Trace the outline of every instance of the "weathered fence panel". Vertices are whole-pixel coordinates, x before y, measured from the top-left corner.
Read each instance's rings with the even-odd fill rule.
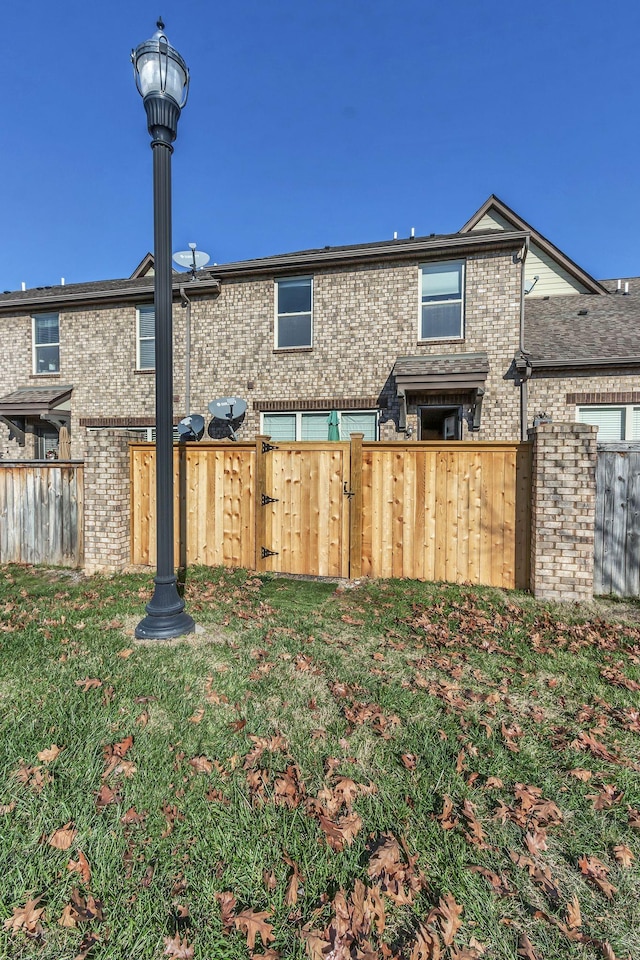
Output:
[[[599,444],[596,475],[595,565],[594,570],[594,593],[599,594],[611,594],[630,597],[640,596],[640,444]]]
[[[83,561],[83,526],[84,471],[82,464],[71,462],[4,461],[0,465],[0,563],[13,562],[80,567]]]
[[[202,443],[174,449],[176,547],[175,564],[199,563],[249,567],[258,570],[322,576],[355,577],[362,575],[448,581],[526,588],[529,584],[531,444],[458,442],[362,443],[362,435],[353,435],[351,442],[269,443],[267,437],[258,437],[255,444]],[[131,514],[132,563],[155,564],[155,450],[151,444],[131,444],[132,509]]]

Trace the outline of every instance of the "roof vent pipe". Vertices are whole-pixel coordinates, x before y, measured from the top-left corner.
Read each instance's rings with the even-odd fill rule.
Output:
[[[21,287],[22,291],[26,291],[26,282],[24,281],[22,281]]]
[[[393,238],[395,240],[399,239],[398,238],[398,234],[397,231],[394,231]]]
[[[410,235],[412,239],[415,238],[415,227],[413,227],[412,226]]]
[[[628,295],[629,293],[629,282],[627,281],[625,281],[624,291],[624,295]]]

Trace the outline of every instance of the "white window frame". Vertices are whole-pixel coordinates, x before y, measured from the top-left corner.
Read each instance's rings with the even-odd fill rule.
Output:
[[[60,317],[59,313],[53,312],[46,312],[32,315],[32,366],[33,374],[39,376],[48,376],[59,374],[60,370]],[[38,344],[36,341],[36,334],[37,318],[47,316],[53,316],[57,317],[58,331],[58,339],[56,343]],[[52,347],[57,345],[58,351],[58,363],[55,370],[47,370],[39,371],[37,359],[38,357],[38,349],[44,347]]]
[[[155,304],[143,304],[136,308],[136,369],[146,371],[155,370],[155,344],[156,338],[155,334],[156,330],[155,309]],[[154,311],[154,337],[145,336],[141,336],[140,327],[141,310],[152,308]],[[141,341],[147,342],[152,340],[154,343],[154,362],[153,366],[141,366]]]
[[[434,261],[422,263],[419,268],[418,311],[418,341],[425,342],[463,340],[465,335],[465,298],[466,276],[466,261],[462,260]],[[460,267],[460,296],[446,299],[438,302],[445,303],[460,303],[460,321],[458,333],[431,337],[423,336],[423,307],[430,301],[425,301],[422,294],[423,282],[423,271],[436,272],[437,268]]]
[[[304,349],[309,349],[313,347],[314,330],[314,279],[312,275],[297,276],[276,278],[274,282],[274,311],[275,315],[274,328],[274,349],[285,351],[292,351]],[[281,282],[285,283],[291,281],[309,281],[310,285],[310,311],[286,312],[280,313],[278,308],[279,306],[279,286]],[[308,312],[310,313],[310,332],[309,343],[290,346],[279,346],[279,325],[280,317],[285,317],[306,316]]]
[[[595,403],[593,404],[581,404],[576,406],[575,417],[576,421],[582,423],[589,423],[589,420],[582,419],[582,415],[590,410],[600,410],[605,409],[611,411],[620,411],[622,414],[622,433],[625,435],[617,440],[605,441],[596,436],[597,442],[640,442],[640,425],[636,436],[633,435],[633,415],[634,411],[640,411],[640,404],[636,403],[627,404],[613,403]]]
[[[327,420],[331,412],[330,410],[325,410],[287,411],[280,410],[278,411],[269,411],[261,412],[260,417],[260,424],[261,434],[265,432],[264,422],[265,417],[274,416],[295,416],[296,425],[295,428],[295,442],[300,442],[302,437],[302,420],[304,415],[326,416]],[[338,421],[341,440],[349,441],[349,437],[343,437],[342,432],[342,419],[343,415],[358,414],[369,414],[375,416],[375,440],[379,440],[379,415],[380,411],[376,409],[358,409],[352,410],[336,411],[338,415]],[[325,442],[323,441],[304,441],[307,442]],[[284,442],[293,442],[291,441],[281,441]]]

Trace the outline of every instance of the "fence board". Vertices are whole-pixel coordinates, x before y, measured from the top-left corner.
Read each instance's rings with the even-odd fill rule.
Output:
[[[80,566],[83,559],[83,469],[81,464],[56,462],[46,463],[27,461],[4,462],[0,466],[0,563],[14,562],[68,566]]]

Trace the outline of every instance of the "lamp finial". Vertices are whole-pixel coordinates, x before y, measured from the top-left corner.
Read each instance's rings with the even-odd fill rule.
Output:
[[[160,31],[164,31],[165,27],[165,25],[163,21],[161,16],[159,16],[156,25]]]

